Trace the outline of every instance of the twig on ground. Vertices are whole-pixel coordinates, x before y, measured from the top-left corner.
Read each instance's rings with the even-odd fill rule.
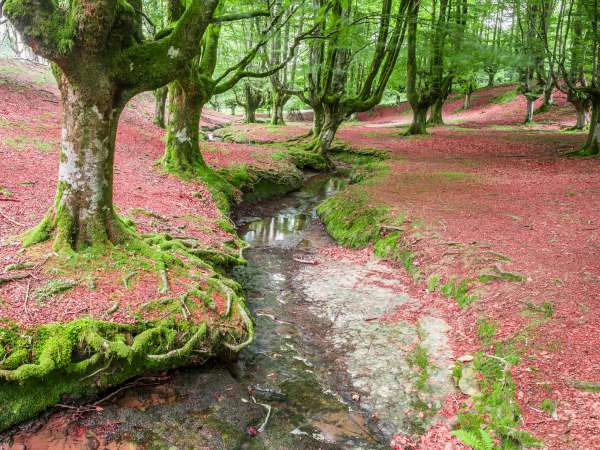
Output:
[[[0,212],[0,216],[6,220],[7,221],[15,225],[22,227],[27,227],[27,225],[21,223],[16,221],[11,218],[7,216],[1,211]]]
[[[23,305],[26,315],[29,316],[28,304],[30,291],[31,283],[31,277],[28,281],[25,296],[24,303]]]
[[[304,264],[314,265],[318,265],[319,263],[319,261],[315,260],[309,260],[298,258],[293,258],[294,261]]]

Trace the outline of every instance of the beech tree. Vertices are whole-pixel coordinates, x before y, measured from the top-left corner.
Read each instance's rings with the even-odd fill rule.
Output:
[[[79,249],[88,245],[103,246],[110,242],[119,243],[130,237],[131,231],[117,215],[113,205],[113,169],[116,133],[120,115],[127,102],[136,94],[162,86],[176,78],[196,51],[198,42],[213,19],[218,0],[191,0],[178,21],[159,39],[144,39],[142,33],[141,0],[82,0],[66,4],[48,0],[6,0],[4,12],[21,34],[28,45],[37,53],[51,61],[61,94],[63,109],[60,164],[55,203],[39,225],[27,234],[24,245],[30,245],[54,236],[54,248],[59,249]]]
[[[314,0],[314,18],[315,25],[310,47],[310,62],[307,77],[307,89],[299,94],[303,100],[310,104],[315,112],[315,121],[313,129],[313,139],[308,149],[319,152],[326,157],[339,127],[344,120],[354,113],[370,110],[380,102],[389,79],[392,73],[402,46],[406,28],[406,12],[416,0],[402,0],[398,3],[397,12],[392,12],[392,0],[383,0],[379,14],[378,27],[372,54],[367,65],[368,70],[353,90],[348,82],[349,66],[363,47],[356,48],[351,45],[353,26],[365,20],[365,16],[373,13],[354,9],[353,2],[342,0]]]
[[[559,5],[558,22],[553,46],[551,48],[547,32],[543,35],[546,49],[559,71],[554,77],[556,86],[560,89],[567,92],[567,99],[575,106],[577,113],[577,121],[576,128],[583,129],[586,125],[588,108],[591,104],[592,113],[589,124],[589,130],[586,142],[582,149],[573,153],[574,155],[587,156],[600,154],[600,32],[599,28],[600,4],[597,0],[561,0]],[[552,7],[544,0],[543,4],[546,9]]]
[[[260,16],[270,16],[269,11],[258,11],[240,14],[224,14],[217,23],[211,24],[204,35],[197,55],[191,59],[179,77],[169,85],[169,109],[170,115],[167,127],[167,141],[164,155],[160,162],[168,171],[186,176],[209,177],[209,182],[219,182],[212,170],[208,168],[199,150],[199,125],[202,109],[214,95],[221,94],[231,89],[241,80],[247,78],[266,78],[280,70],[289,62],[289,58],[282,61],[276,66],[263,71],[255,71],[247,69],[262,47],[268,43],[271,31],[280,28],[283,13],[273,18],[267,28],[262,34],[257,44],[236,63],[217,75],[216,71],[219,54],[219,43],[221,32],[221,22]],[[183,9],[182,3],[178,9],[173,9],[174,17],[178,18]],[[295,46],[300,41],[300,37],[296,37]],[[233,98],[232,107],[237,106]]]

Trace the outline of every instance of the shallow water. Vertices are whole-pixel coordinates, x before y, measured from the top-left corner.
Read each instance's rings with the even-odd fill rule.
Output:
[[[439,405],[439,401],[449,390],[448,373],[449,359],[445,337],[445,324],[438,319],[426,318],[415,324],[401,323],[388,324],[375,320],[395,308],[414,305],[416,301],[402,291],[391,268],[375,261],[364,265],[321,259],[317,252],[320,247],[333,244],[317,217],[314,206],[346,185],[344,178],[317,175],[308,179],[304,188],[283,198],[247,208],[239,219],[239,233],[251,246],[245,253],[248,264],[235,270],[233,274],[247,290],[247,303],[256,320],[256,335],[253,344],[242,351],[236,363],[215,362],[203,368],[178,371],[156,385],[129,389],[104,406],[104,410],[73,423],[68,417],[56,416],[34,432],[18,434],[14,442],[24,442],[28,448],[181,448],[234,449],[238,448],[293,449],[386,448],[391,436],[400,430],[411,434],[420,432]],[[410,362],[410,351],[417,341],[428,350],[432,363],[429,378],[435,381],[419,392],[414,388],[420,375]]]

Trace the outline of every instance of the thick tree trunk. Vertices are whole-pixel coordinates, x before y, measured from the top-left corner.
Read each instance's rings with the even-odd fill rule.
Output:
[[[576,116],[577,120],[574,129],[579,130],[584,130],[589,122],[589,113],[588,109],[585,105],[581,103],[574,104],[576,111]]]
[[[91,86],[74,85],[61,73],[58,77],[63,106],[61,145],[61,155],[59,165],[59,177],[54,204],[41,223],[25,235],[24,245],[31,245],[45,240],[54,236],[54,249],[59,250],[76,250],[91,246],[105,246],[108,242],[117,243],[123,242],[128,236],[128,232],[122,221],[116,215],[113,206],[113,169],[116,133],[122,105],[115,104],[115,98],[120,97],[107,79]]]
[[[196,176],[207,167],[203,159],[198,146],[199,132],[199,123],[202,109],[204,105],[203,96],[195,88],[184,89],[179,81],[174,81],[169,86],[169,106],[170,114],[167,131],[167,141],[164,155],[160,163],[170,172],[188,176]]]
[[[320,132],[316,137],[312,146],[313,150],[318,152],[326,158],[327,158],[336,134],[340,126],[344,119],[344,114],[336,110],[331,111],[330,108],[325,107],[323,113],[323,121]]]
[[[165,113],[168,88],[167,86],[164,86],[154,91],[155,99],[155,110],[154,123],[161,128],[165,129]]]
[[[286,97],[277,90],[273,88],[272,97],[272,108],[271,125],[285,125],[284,114],[284,106],[287,101]]]
[[[413,107],[413,119],[411,124],[406,134],[409,135],[420,135],[427,134],[426,126],[427,122],[427,107]]]
[[[252,104],[247,104],[245,108],[245,122],[248,123],[256,123],[256,106]]]
[[[590,127],[586,143],[582,149],[578,154],[585,155],[596,155],[600,154],[600,99],[596,99],[592,104],[592,114],[590,123]]]
[[[524,123],[527,124],[532,123],[534,120],[534,107],[535,99],[528,97],[526,97],[527,101],[527,107],[525,121]]]
[[[429,119],[428,124],[433,125],[444,125],[443,116],[443,111],[444,99],[437,99],[431,106],[431,114]]]

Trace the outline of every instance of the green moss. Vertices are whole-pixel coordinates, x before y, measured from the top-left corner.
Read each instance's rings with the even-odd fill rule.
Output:
[[[270,155],[275,161],[286,160],[290,160],[299,170],[307,169],[311,169],[319,171],[325,171],[333,169],[330,161],[317,152],[308,151],[295,146],[288,146],[287,148],[279,151],[274,152]]]
[[[555,414],[557,407],[557,401],[550,399],[545,399],[540,403],[540,408],[544,411],[549,415],[552,416]]]
[[[517,89],[513,89],[502,93],[495,97],[491,99],[491,103],[496,104],[506,104],[511,102],[515,99],[520,95]]]
[[[379,239],[380,231],[380,225],[387,216],[388,209],[382,206],[370,204],[365,192],[354,189],[348,189],[324,201],[318,206],[317,211],[331,236],[338,242],[353,248],[362,248]]]
[[[43,286],[35,290],[33,295],[35,299],[39,304],[49,299],[55,295],[62,293],[75,287],[78,283],[72,280],[50,280]]]
[[[480,319],[478,322],[478,335],[482,342],[486,345],[491,344],[496,334],[497,330],[497,326],[495,322],[485,319]]]
[[[527,281],[527,276],[522,274],[511,272],[502,271],[497,266],[492,268],[484,269],[479,272],[479,281],[483,283],[488,283],[492,281],[524,282]]]
[[[379,257],[395,261],[400,261],[408,272],[414,279],[418,279],[419,275],[419,270],[414,265],[414,253],[404,246],[400,232],[396,231],[376,241],[374,247],[374,254]]]
[[[472,281],[468,280],[457,280],[452,278],[439,287],[439,292],[446,296],[455,300],[461,308],[465,308],[472,303],[477,300],[477,295],[469,293]]]

